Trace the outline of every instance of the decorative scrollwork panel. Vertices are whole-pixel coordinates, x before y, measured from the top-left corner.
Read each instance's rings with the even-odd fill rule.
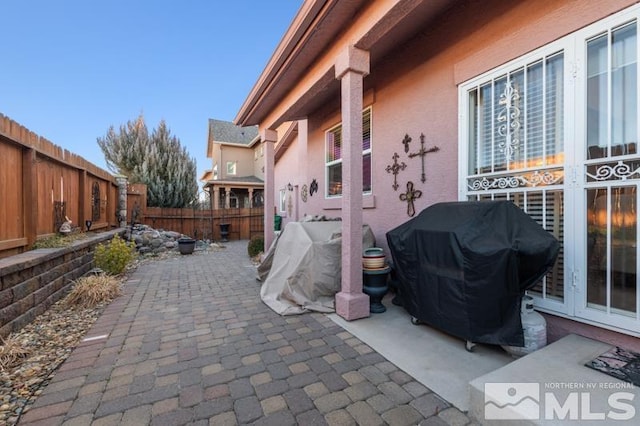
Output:
[[[624,161],[620,160],[615,163],[611,163],[594,165],[588,165],[586,173],[588,182],[601,181],[621,180],[636,179],[640,179],[640,160],[630,161]]]
[[[474,191],[527,187],[536,187],[562,184],[564,180],[564,174],[562,170],[558,170],[536,171],[517,175],[493,177],[472,178],[468,179],[467,183],[469,190]]]

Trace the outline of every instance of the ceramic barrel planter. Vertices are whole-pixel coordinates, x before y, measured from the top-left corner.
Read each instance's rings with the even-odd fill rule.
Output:
[[[385,265],[385,256],[383,251],[381,248],[373,247],[364,250],[362,260],[364,269],[374,269],[383,268]]]
[[[195,239],[189,238],[182,238],[178,239],[178,244],[179,252],[184,255],[188,254],[192,254],[195,248],[195,243],[196,243]]]
[[[229,230],[230,224],[228,223],[222,223],[218,226],[220,226],[220,233],[222,242],[227,242],[229,237]]]
[[[370,313],[382,313],[386,311],[386,307],[382,304],[382,300],[387,293],[389,289],[387,282],[388,276],[391,270],[389,266],[371,270],[367,269],[363,269],[363,292],[370,296]]]
[[[363,292],[370,296],[370,313],[382,313],[386,311],[386,307],[381,302],[383,298],[387,293],[389,289],[387,281],[391,268],[385,264],[385,255],[382,248],[374,247],[364,250],[362,259],[363,263]]]

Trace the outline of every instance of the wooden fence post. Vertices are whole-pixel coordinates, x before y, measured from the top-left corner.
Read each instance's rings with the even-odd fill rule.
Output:
[[[27,241],[27,247],[31,249],[37,238],[37,216],[38,210],[38,183],[36,165],[36,151],[32,148],[23,149],[22,162],[22,176],[23,184],[21,189],[22,193],[23,215],[24,219],[23,226],[23,234]]]
[[[83,169],[78,169],[78,177],[79,181],[78,190],[78,224],[82,230],[85,225],[85,221],[89,218],[87,213],[89,209],[87,205],[87,172]]]

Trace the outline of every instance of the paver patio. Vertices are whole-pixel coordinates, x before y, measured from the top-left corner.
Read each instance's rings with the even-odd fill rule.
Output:
[[[178,425],[187,424],[232,425],[239,424],[278,425],[463,425],[471,423],[466,416],[322,314],[281,317],[261,302],[259,295],[260,285],[255,279],[255,270],[246,253],[247,241],[229,242],[224,250],[204,252],[142,264],[130,276],[123,289],[124,294],[109,305],[81,343],[63,364],[42,394],[20,420],[20,425]]]

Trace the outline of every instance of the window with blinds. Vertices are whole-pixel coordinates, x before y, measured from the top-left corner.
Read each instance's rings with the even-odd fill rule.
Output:
[[[521,208],[562,243],[564,236],[564,195],[563,191],[564,175],[564,51],[555,52],[517,63],[508,72],[501,69],[465,89],[467,106],[466,116],[468,164],[466,176],[467,200],[510,200]],[[564,298],[564,253],[563,248],[552,270],[530,291],[542,298],[562,302]]]
[[[469,159],[468,170],[470,175],[474,175],[535,168],[542,166],[563,164],[563,90],[564,57],[561,51],[525,65],[505,74],[500,75],[468,90],[469,116]]]
[[[327,190],[326,195],[329,197],[340,196],[342,193],[342,129],[341,125],[337,125],[326,132],[326,159],[325,159]],[[363,162],[363,193],[370,193],[372,187],[371,183],[372,179],[371,170],[371,108],[368,108],[363,111],[363,122],[362,126],[363,130],[362,140]]]

